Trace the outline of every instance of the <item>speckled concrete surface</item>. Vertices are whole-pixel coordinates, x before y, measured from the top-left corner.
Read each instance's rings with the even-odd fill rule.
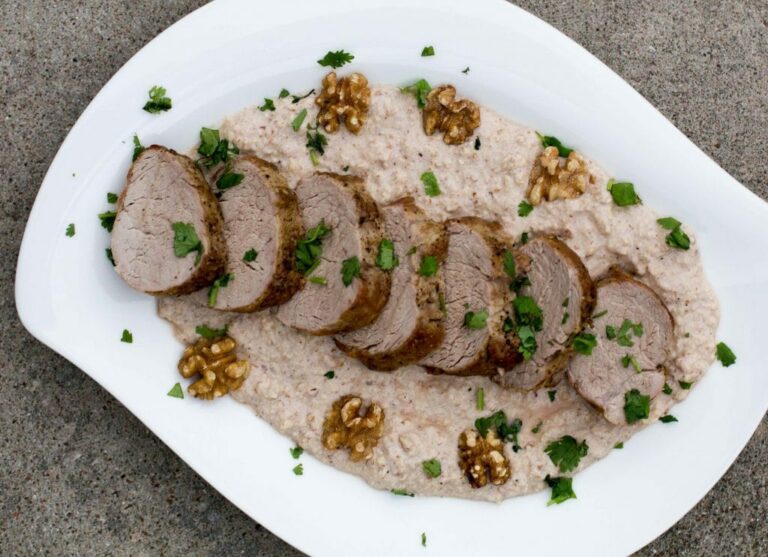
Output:
[[[245,516],[214,491],[85,374],[31,338],[19,323],[13,301],[13,283],[17,253],[25,222],[43,175],[70,126],[109,77],[142,45],[202,2],[195,0],[135,0],[131,2],[0,0],[0,64],[3,111],[0,157],[0,455],[0,553],[10,555],[52,554],[59,555],[298,555],[296,551]],[[732,175],[763,197],[768,199],[768,5],[765,1],[566,1],[527,0],[521,5],[563,30],[623,76]],[[765,419],[745,450],[722,480],[684,519],[638,555],[768,555],[768,423]]]

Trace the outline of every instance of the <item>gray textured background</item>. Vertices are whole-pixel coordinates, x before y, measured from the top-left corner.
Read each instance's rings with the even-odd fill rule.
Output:
[[[25,222],[43,175],[70,127],[101,87],[124,62],[150,39],[203,2],[195,0],[134,0],[130,2],[0,0],[0,69],[2,73],[3,147],[0,151],[0,513],[0,554],[102,555],[106,554],[297,555],[296,551],[242,514],[198,477],[116,401],[78,369],[31,338],[18,322],[13,300],[14,267]],[[733,176],[766,199],[768,169],[768,1],[579,1],[559,2],[529,0],[520,4],[569,35],[623,76]],[[643,555],[768,555],[768,421],[764,420],[745,450],[722,480],[683,520],[638,554]]]

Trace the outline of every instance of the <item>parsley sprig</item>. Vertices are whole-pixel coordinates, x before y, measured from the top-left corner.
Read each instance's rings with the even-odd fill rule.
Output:
[[[670,231],[670,232],[665,239],[666,244],[671,247],[683,250],[688,250],[690,247],[690,239],[686,233],[682,229],[682,224],[677,220],[672,217],[667,217],[663,218],[657,219],[657,223],[663,228]]]
[[[513,451],[516,452],[520,449],[518,442],[518,435],[522,428],[522,421],[519,419],[515,419],[510,422],[507,421],[507,417],[504,411],[500,410],[489,416],[476,419],[474,423],[475,427],[483,438],[487,436],[489,430],[494,429],[502,442],[511,442]]]
[[[305,276],[307,276],[312,273],[320,262],[320,256],[322,253],[322,240],[332,231],[325,223],[322,219],[319,224],[307,231],[303,239],[298,242],[295,255],[297,270]]]
[[[165,88],[158,86],[153,86],[149,91],[149,99],[143,107],[144,110],[150,113],[157,113],[163,111],[169,111],[172,107],[172,100],[166,96],[167,92]]]
[[[573,150],[570,148],[563,145],[559,139],[553,136],[547,136],[536,132],[536,134],[544,148],[552,146],[557,148],[560,157],[568,157]]]
[[[399,88],[401,92],[411,94],[415,96],[418,108],[423,108],[426,106],[427,96],[432,89],[430,84],[424,79],[420,79],[410,85]]]
[[[193,225],[189,223],[177,222],[171,224],[174,235],[174,240],[173,247],[175,256],[181,258],[186,257],[189,253],[196,251],[197,253],[195,261],[195,265],[199,264],[201,258],[203,253],[203,245],[197,234]]]
[[[200,132],[200,144],[196,152],[202,156],[197,162],[207,167],[211,167],[217,164],[227,162],[231,156],[238,154],[239,150],[235,144],[225,139],[220,139],[219,130],[203,127]]]
[[[330,51],[326,53],[324,57],[317,61],[318,64],[324,67],[329,67],[337,69],[352,61],[355,57],[351,54],[343,50],[339,50],[337,51]]]
[[[544,451],[549,456],[551,461],[557,466],[560,472],[565,473],[575,470],[578,466],[581,459],[587,455],[589,450],[586,440],[584,440],[580,443],[573,437],[569,435],[565,435],[558,440],[552,442],[547,445]]]

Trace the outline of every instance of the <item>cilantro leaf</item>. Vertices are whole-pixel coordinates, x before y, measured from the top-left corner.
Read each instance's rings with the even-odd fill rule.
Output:
[[[252,248],[250,249],[244,253],[243,260],[245,262],[251,262],[255,261],[258,255],[258,252],[254,249]]]
[[[115,204],[118,201],[119,197],[118,195],[112,192],[108,192],[106,196],[107,202],[111,204]]]
[[[671,415],[664,415],[659,418],[659,421],[663,423],[667,423],[678,422],[677,418]]]
[[[421,535],[421,545],[424,547],[428,546],[427,545],[427,537],[425,532],[422,532]]]
[[[533,211],[534,207],[528,201],[524,200],[519,203],[518,208],[518,215],[521,217],[525,217],[529,215]]]
[[[433,56],[435,55],[435,51],[433,46],[425,46],[422,51],[421,54],[422,57],[426,57]]]
[[[475,394],[476,404],[476,408],[479,412],[485,409],[484,390],[482,387],[477,388]]]
[[[302,463],[298,463],[292,470],[293,474],[297,476],[302,476],[304,471]]]
[[[346,288],[347,287],[352,284],[355,277],[361,277],[361,267],[360,262],[357,256],[354,256],[343,260],[341,270],[342,282]]]
[[[487,323],[488,313],[486,310],[482,310],[478,312],[472,312],[470,311],[465,313],[464,319],[463,323],[465,327],[476,330],[485,328]]]
[[[260,111],[264,112],[265,111],[275,111],[275,107],[274,102],[272,99],[268,98],[264,98],[264,104],[258,107]]]
[[[627,423],[632,424],[641,420],[649,417],[650,413],[650,396],[642,395],[639,390],[633,389],[625,393],[625,399],[624,412]]]
[[[291,95],[292,99],[292,104],[296,104],[302,100],[306,98],[315,93],[315,89],[314,88],[310,90],[310,91],[303,95],[299,96],[295,95]]]
[[[316,62],[324,67],[330,67],[336,69],[341,67],[350,62],[354,59],[354,55],[351,54],[342,50],[330,51],[321,59]]]
[[[691,382],[681,381],[683,380],[679,381],[678,382],[679,386],[684,390],[688,390],[692,387],[692,383]]]
[[[419,275],[427,277],[435,275],[438,269],[438,262],[436,257],[431,255],[427,255],[422,258],[419,270]]]
[[[278,98],[284,98],[290,95],[290,92],[286,89],[284,88],[283,87],[279,93]]]
[[[195,266],[199,262],[203,249],[203,245],[196,232],[193,225],[189,223],[175,222],[171,225],[174,232],[174,255],[179,258],[186,257],[190,252],[197,251],[197,256]]]
[[[640,198],[635,192],[633,183],[627,182],[616,182],[612,179],[610,179],[607,184],[607,188],[611,195],[615,204],[621,207],[636,205],[642,202]]]
[[[728,367],[736,362],[736,357],[733,351],[723,342],[719,342],[716,346],[716,355],[717,359],[721,362],[724,367]]]
[[[585,439],[580,443],[573,437],[569,435],[565,435],[558,440],[548,444],[544,451],[549,456],[551,461],[555,464],[562,473],[566,473],[576,469],[582,457],[585,457],[588,453],[589,448]]]
[[[568,477],[559,477],[551,478],[548,474],[544,480],[552,490],[551,497],[547,504],[547,506],[554,504],[560,504],[569,499],[577,499],[576,495],[572,487],[572,478]]]
[[[307,108],[303,108],[293,120],[291,124],[292,128],[294,132],[298,132],[303,122],[307,115]]]
[[[559,139],[553,136],[547,136],[536,132],[536,133],[542,145],[542,147],[546,148],[551,146],[556,147],[558,151],[558,155],[561,157],[568,157],[573,150],[573,149],[566,147],[561,143]]]
[[[376,259],[376,265],[381,269],[385,271],[391,270],[399,264],[399,259],[395,254],[394,243],[390,240],[385,238],[380,241],[378,253]]]
[[[327,137],[319,131],[312,133],[307,129],[307,141],[305,146],[308,148],[310,154],[310,158],[314,166],[320,163],[317,158],[318,155],[322,156],[324,153],[324,149],[328,142]]]
[[[394,488],[390,490],[392,494],[402,496],[413,497],[416,495],[413,493],[409,492],[406,490],[402,488]]]
[[[547,393],[550,401],[553,402],[555,401],[557,390],[548,390]]]
[[[320,262],[320,256],[322,253],[322,240],[332,231],[322,219],[319,224],[307,231],[303,239],[298,242],[295,254],[295,258],[297,270],[305,276],[307,276],[312,273]]]
[[[642,370],[638,362],[634,356],[630,354],[626,354],[621,360],[622,365],[625,369],[632,365],[633,369],[639,374]]]
[[[116,266],[116,265],[111,248],[106,248],[105,251],[106,256],[108,260],[109,260],[113,267]]]
[[[423,108],[426,106],[427,96],[432,89],[430,84],[425,79],[420,79],[410,85],[399,88],[401,92],[411,94],[415,96],[418,108]]]
[[[294,447],[289,449],[291,454],[294,459],[299,459],[301,455],[302,455],[304,451],[303,448],[298,445]]]
[[[200,133],[200,144],[196,152],[202,156],[198,163],[211,167],[229,160],[232,155],[239,154],[239,150],[235,144],[225,139],[220,139],[219,130],[202,127]]]
[[[624,448],[624,444],[623,442],[619,442],[615,444],[613,448],[616,449],[622,449]]]
[[[481,147],[481,141],[479,137],[480,136],[477,136],[474,143],[474,149],[477,151],[479,151]]]
[[[144,110],[150,113],[157,113],[163,111],[169,111],[172,107],[172,102],[170,98],[166,96],[166,89],[159,86],[153,86],[149,91],[149,99],[143,107]]]
[[[183,390],[181,386],[180,383],[177,382],[166,395],[175,398],[184,399]]]
[[[690,239],[682,229],[681,224],[679,221],[671,217],[661,218],[656,221],[661,227],[671,231],[666,237],[666,244],[677,249],[688,250],[690,247]]]
[[[327,286],[327,279],[322,276],[314,275],[308,278],[309,282],[323,286]]]
[[[502,256],[502,260],[503,268],[508,277],[512,279],[516,278],[516,264],[514,256],[509,250],[505,249]]]
[[[467,67],[460,72],[466,75],[470,72],[470,68],[469,66]]]
[[[426,475],[430,478],[435,478],[440,476],[442,471],[441,464],[439,460],[432,458],[433,459],[426,460],[422,462],[422,468]]]
[[[668,383],[664,383],[663,389],[662,392],[667,395],[671,395],[673,391],[672,390]]]
[[[422,173],[420,178],[424,186],[424,191],[427,196],[434,197],[440,195],[441,193],[440,187],[437,179],[434,173],[430,171]]]
[[[125,329],[124,329],[120,340],[124,343],[133,343],[133,338],[132,334],[129,330]]]
[[[591,356],[593,349],[598,345],[595,335],[587,333],[581,332],[574,336],[572,345],[575,351],[583,355]]]
[[[220,289],[224,287],[228,286],[229,282],[234,280],[234,275],[231,273],[226,273],[215,280],[211,286],[209,290],[208,297],[208,306],[213,308],[216,304],[218,294]]]
[[[489,416],[476,419],[474,423],[475,427],[482,437],[486,437],[490,429],[495,430],[499,438],[504,442],[511,442],[513,451],[517,452],[520,448],[518,444],[518,435],[522,428],[522,421],[519,419],[515,419],[511,422],[507,423],[507,417],[504,411],[500,410]]]
[[[244,174],[238,173],[228,172],[224,172],[218,179],[216,183],[218,189],[223,190],[231,188],[241,183],[244,179]]]
[[[211,328],[205,324],[196,326],[195,331],[198,335],[206,339],[210,340],[222,337],[226,335],[228,331],[228,325],[226,325],[220,329]]]
[[[132,157],[132,161],[135,161],[139,156],[145,149],[145,148],[141,143],[137,135],[138,134],[134,134],[133,139],[133,143],[134,147]]]
[[[75,234],[75,224],[73,223],[69,223],[71,224],[68,224],[65,231],[65,235],[68,237],[73,237]]]
[[[335,372],[334,370],[330,370],[323,374],[327,379],[333,379],[335,376]]]
[[[101,226],[111,233],[112,232],[116,216],[116,211],[107,211],[97,215],[100,220]]]

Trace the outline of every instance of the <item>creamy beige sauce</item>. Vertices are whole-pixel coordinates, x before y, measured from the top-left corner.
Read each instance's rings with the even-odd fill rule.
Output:
[[[589,451],[576,472],[612,451],[615,444],[629,439],[642,425],[618,427],[608,423],[579,397],[564,379],[558,386],[526,394],[505,390],[487,378],[430,376],[414,365],[389,374],[371,371],[336,349],[331,337],[313,337],[282,326],[269,311],[248,315],[223,314],[181,299],[160,299],[158,313],[172,323],[181,341],[194,341],[196,325],[220,326],[230,322],[230,332],[252,364],[251,374],[233,398],[252,407],[257,414],[322,461],[361,477],[374,487],[389,489],[402,488],[420,495],[440,495],[496,501],[546,488],[543,477],[561,475],[542,449],[565,434],[587,440]],[[487,109],[482,109],[481,148],[475,151],[473,139],[460,146],[446,146],[438,135],[426,137],[414,98],[390,86],[373,87],[369,120],[357,137],[343,130],[332,135],[318,166],[313,168],[306,147],[306,123],[313,123],[316,112],[311,98],[292,105],[289,98],[275,101],[275,112],[262,112],[254,105],[227,118],[220,127],[221,136],[279,166],[292,188],[301,177],[318,170],[353,173],[365,178],[368,191],[377,202],[386,203],[408,194],[435,220],[468,215],[499,221],[511,237],[549,232],[558,234],[579,254],[595,280],[617,263],[654,289],[666,303],[676,322],[675,340],[667,367],[673,395],[660,395],[653,403],[649,425],[690,392],[679,388],[678,381],[696,382],[712,363],[719,312],[717,300],[704,275],[694,235],[690,251],[673,250],[664,243],[667,232],[655,222],[659,215],[645,205],[623,208],[616,206],[605,188],[608,176],[590,161],[597,182],[579,199],[541,204],[527,218],[517,216],[517,204],[524,198],[530,169],[541,148],[534,130],[518,125]],[[475,419],[503,409],[509,419],[520,418],[523,423],[518,453],[505,445],[513,476],[505,485],[472,489],[457,466],[457,440],[461,431],[472,426]],[[336,399],[351,392],[377,401],[386,411],[385,433],[368,462],[350,463],[346,451],[326,451],[320,441],[324,414]],[[442,195],[426,197],[419,175],[430,170],[438,177]],[[442,461],[442,476],[429,480],[422,470],[421,461],[433,458]],[[293,132],[291,122],[303,107],[310,111],[300,132]],[[485,393],[485,411],[475,410],[475,390],[482,387]],[[327,370],[335,370],[335,379],[323,377]],[[558,390],[553,403],[546,392]]]

